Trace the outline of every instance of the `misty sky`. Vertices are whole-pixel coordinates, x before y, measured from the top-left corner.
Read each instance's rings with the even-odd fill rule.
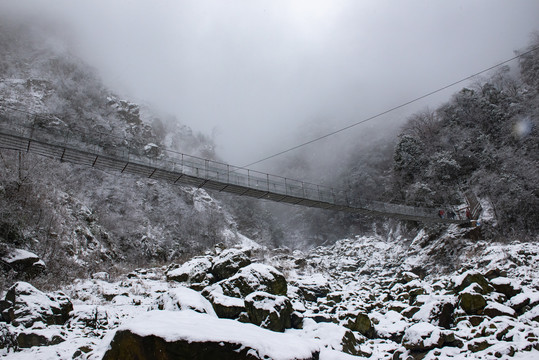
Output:
[[[390,1],[376,0],[287,1],[223,0],[218,1],[142,0],[0,0],[0,11],[43,16],[52,19],[65,27],[77,54],[97,69],[108,86],[130,96],[137,101],[145,101],[175,116],[195,130],[214,136],[220,156],[230,163],[244,165],[318,135],[337,129],[371,116],[512,57],[515,50],[525,47],[530,41],[532,32],[539,30],[539,0]],[[428,105],[434,107],[464,85],[464,84],[393,114],[376,119],[368,126],[383,129]],[[364,125],[360,125],[349,132],[360,134]]]

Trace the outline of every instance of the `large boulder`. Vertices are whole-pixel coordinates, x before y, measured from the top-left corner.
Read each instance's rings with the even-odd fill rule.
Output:
[[[398,313],[394,311],[390,310],[384,314],[376,313],[372,314],[371,320],[374,324],[375,331],[376,337],[391,340],[398,343],[401,342],[403,336],[406,329],[408,328],[409,324],[408,320]]]
[[[324,298],[331,292],[331,288],[329,280],[321,274],[316,275],[308,276],[298,278],[295,282],[295,284],[300,290],[305,300],[315,302],[320,298]]]
[[[70,329],[76,328],[91,329],[96,329],[103,330],[107,329],[109,325],[109,321],[113,319],[109,315],[107,310],[107,306],[79,305],[73,312],[71,318],[66,326]]]
[[[454,278],[453,279],[454,292],[459,293],[473,284],[478,284],[481,288],[480,293],[484,295],[489,293],[493,291],[493,287],[489,282],[483,275],[476,271],[468,271]]]
[[[204,288],[214,282],[214,276],[210,273],[213,266],[212,257],[205,256],[203,257],[198,257],[194,258],[177,268],[167,271],[166,276],[167,280],[170,281],[184,282],[189,284],[197,290]]]
[[[293,311],[290,300],[284,296],[278,296],[263,292],[255,292],[248,295],[245,299],[245,306],[250,320],[254,324],[273,331],[284,332],[285,329],[291,328],[291,315]]]
[[[15,326],[21,325],[29,327],[36,322],[39,321],[49,325],[60,325],[65,323],[69,318],[69,314],[73,309],[73,305],[67,296],[60,292],[49,294],[45,294],[26,282],[17,282],[7,291],[4,302],[6,308],[2,311],[2,316],[6,321],[11,323]]]
[[[188,310],[179,312],[159,311],[148,312],[136,318],[129,323],[119,328],[114,334],[112,339],[105,340],[103,360],[122,359],[154,360],[185,359],[211,360],[216,359],[224,360],[291,359],[319,359],[319,346],[312,342],[293,335],[274,332],[249,324],[245,324],[226,319],[220,319]]]
[[[218,283],[223,290],[223,293],[228,296],[235,297],[244,298],[251,293],[257,291],[263,291],[275,295],[287,295],[287,283],[285,277],[278,270],[271,266],[262,264],[254,263],[243,268],[233,276]]]
[[[480,314],[482,310],[486,307],[487,303],[484,297],[480,294],[472,292],[464,292],[459,295],[459,304],[462,309],[469,315],[475,315]]]
[[[511,279],[503,277],[498,277],[491,280],[493,286],[496,291],[505,295],[509,299],[518,294],[522,291],[522,289],[516,280]]]
[[[404,284],[408,283],[414,280],[418,280],[420,279],[419,276],[414,273],[405,271],[400,273],[399,273],[395,280],[395,282],[399,283]]]
[[[28,329],[21,332],[17,335],[17,343],[20,348],[28,348],[36,346],[46,346],[55,345],[65,341],[58,330],[44,329]]]
[[[499,316],[505,316],[514,317],[516,316],[516,312],[511,307],[495,302],[489,302],[483,310],[483,315],[486,315],[492,318]]]
[[[238,272],[238,270],[252,263],[247,255],[242,251],[235,249],[229,249],[222,252],[214,259],[214,263],[211,272],[215,276],[217,280],[222,280],[232,276]]]
[[[180,287],[170,289],[165,293],[161,294],[154,302],[152,306],[154,309],[163,310],[179,311],[182,310],[193,310],[198,312],[216,316],[216,314],[210,302],[198,292],[189,288],[180,286]]]
[[[369,316],[361,312],[360,312],[349,318],[347,325],[345,324],[346,327],[354,331],[356,331],[365,336],[369,338],[373,338],[375,334],[374,326],[373,326]]]
[[[434,325],[442,327],[447,329],[451,327],[453,320],[453,312],[455,308],[456,299],[452,296],[444,296],[436,297],[424,296],[428,299],[413,316],[412,319],[416,321],[421,321],[428,322]]]
[[[528,294],[524,293],[519,293],[521,294],[516,295],[510,299],[507,303],[508,307],[509,306],[518,313],[521,314],[523,313],[525,308],[530,304],[530,297]]]
[[[35,254],[26,250],[18,249],[13,249],[0,259],[6,268],[14,270],[18,273],[26,274],[30,277],[37,275],[44,271],[46,267],[44,262]]]

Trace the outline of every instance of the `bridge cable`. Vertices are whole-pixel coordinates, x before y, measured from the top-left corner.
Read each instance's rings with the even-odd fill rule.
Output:
[[[356,126],[367,122],[406,106],[430,96],[437,93],[482,74],[535,51],[539,50],[539,46],[525,52],[518,54],[511,58],[459,80],[439,88],[435,90],[384,111],[370,117],[357,122],[337,130],[316,138],[292,147],[243,166],[241,168],[246,168],[284,154],[305,146],[345,131]]]

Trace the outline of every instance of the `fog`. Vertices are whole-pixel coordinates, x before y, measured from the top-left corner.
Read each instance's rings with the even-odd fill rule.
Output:
[[[0,11],[29,19],[38,16],[55,22],[64,29],[74,52],[97,69],[108,86],[137,101],[149,103],[198,131],[213,136],[220,157],[232,164],[245,165],[313,138],[357,122],[482,70],[514,56],[514,51],[527,45],[532,32],[539,30],[539,2],[535,0],[431,1],[374,1],[337,0],[269,1],[81,0],[0,0]],[[435,107],[465,84],[461,84],[326,140],[322,146],[327,149],[343,150],[343,144],[368,132],[380,134],[393,129],[412,113],[428,106]],[[306,151],[315,152],[318,144],[312,144]],[[256,166],[265,171],[265,163]]]

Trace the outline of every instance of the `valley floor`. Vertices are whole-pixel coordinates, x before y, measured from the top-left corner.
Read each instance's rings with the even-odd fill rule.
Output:
[[[25,283],[18,283],[20,305],[12,307],[19,318],[10,324],[0,323],[5,348],[0,350],[0,356],[11,359],[119,359],[122,350],[120,334],[129,333],[139,337],[152,336],[171,342],[230,344],[242,344],[235,350],[239,358],[308,359],[336,360],[363,357],[373,359],[494,359],[498,358],[539,359],[539,246],[534,243],[499,244],[461,239],[455,228],[435,240],[431,240],[422,232],[409,244],[390,242],[372,236],[341,240],[331,247],[320,247],[308,252],[283,250],[251,249],[222,250],[177,266],[138,270],[113,281],[104,273],[95,274],[92,279],[78,281],[62,290],[73,306],[65,322],[58,325],[47,323],[43,314],[49,304],[67,302],[61,295],[45,294]],[[223,306],[257,304],[253,294],[266,297],[259,302],[282,317],[278,301],[289,301],[293,312],[286,315],[293,320],[281,331],[269,331],[273,323],[269,316],[256,327],[252,311],[246,319],[244,310],[235,320],[223,318]],[[222,276],[223,280],[203,278],[195,280],[197,269],[207,260],[214,269],[224,262],[233,268],[239,264],[225,262],[241,253],[249,255],[249,266],[242,265],[237,274]],[[247,271],[252,271],[243,279],[257,290],[249,295],[231,296],[226,287]],[[270,274],[284,274],[287,284],[285,295],[273,291],[261,278]],[[16,351],[9,348],[9,337],[18,339],[20,348]],[[173,277],[183,272],[189,276],[179,281]],[[447,246],[448,241],[454,241],[452,248]],[[435,256],[435,251],[448,253]]]

